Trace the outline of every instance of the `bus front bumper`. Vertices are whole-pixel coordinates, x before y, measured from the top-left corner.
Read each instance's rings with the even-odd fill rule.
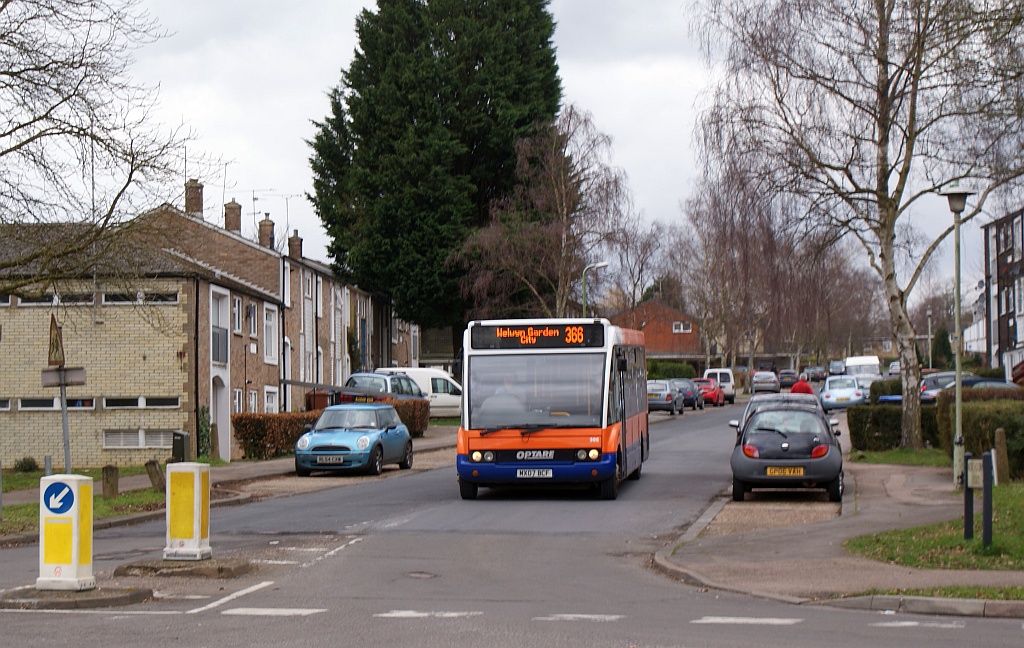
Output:
[[[595,483],[614,477],[616,472],[616,454],[606,452],[599,460],[568,463],[564,462],[546,462],[530,461],[502,463],[473,462],[465,455],[457,455],[457,472],[460,480],[484,486],[491,484],[543,485],[549,483]]]

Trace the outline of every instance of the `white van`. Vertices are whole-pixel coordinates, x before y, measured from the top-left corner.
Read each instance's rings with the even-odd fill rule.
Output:
[[[858,386],[869,391],[872,382],[882,380],[880,360],[878,356],[852,356],[846,358],[845,363],[846,374],[853,376],[857,379]]]
[[[732,405],[735,401],[736,396],[735,385],[735,379],[731,368],[713,368],[705,370],[703,377],[715,379],[722,389],[726,400]]]
[[[417,367],[382,367],[375,371],[385,373],[400,373],[408,375],[430,399],[430,417],[460,417],[462,394],[462,388],[451,375],[441,369]]]

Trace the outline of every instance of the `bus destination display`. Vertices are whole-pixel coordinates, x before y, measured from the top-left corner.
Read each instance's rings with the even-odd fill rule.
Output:
[[[477,349],[504,349],[604,347],[604,326],[599,323],[585,323],[583,324],[534,324],[486,326],[477,324],[471,328],[471,347]]]

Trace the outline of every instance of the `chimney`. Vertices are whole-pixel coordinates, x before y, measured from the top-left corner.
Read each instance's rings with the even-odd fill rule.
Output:
[[[224,229],[233,232],[240,233],[241,229],[241,214],[242,208],[240,204],[233,198],[231,202],[224,205]]]
[[[202,220],[203,216],[203,184],[194,179],[189,179],[185,184],[185,213]]]
[[[265,213],[265,217],[258,225],[258,241],[260,246],[272,248],[274,247],[274,223],[269,218],[269,213]]]
[[[296,229],[293,234],[293,236],[288,239],[288,257],[298,260],[302,260],[302,245],[303,239],[298,236],[298,230]]]

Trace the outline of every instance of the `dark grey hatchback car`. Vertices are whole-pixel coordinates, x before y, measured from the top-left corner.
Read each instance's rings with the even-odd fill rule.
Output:
[[[843,490],[843,459],[838,437],[839,433],[818,407],[792,403],[766,404],[751,414],[738,436],[730,461],[733,474],[733,500],[743,501],[747,492],[754,488],[781,488],[826,489],[830,501],[841,502]]]

